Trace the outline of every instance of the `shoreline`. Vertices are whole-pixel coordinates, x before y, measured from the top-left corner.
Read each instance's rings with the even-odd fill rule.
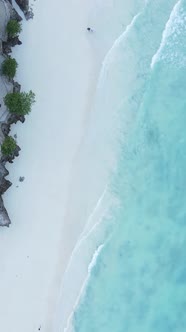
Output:
[[[86,164],[94,173],[94,166],[86,163],[84,152],[82,154],[82,142],[86,140],[90,117],[93,112],[93,106],[98,78],[103,60],[115,40],[130,21],[132,13],[126,15],[124,24],[118,17],[121,9],[109,7],[106,1],[101,7],[96,4],[82,0],[68,2],[64,0],[56,2],[56,7],[49,2],[43,7],[39,1],[35,3],[34,20],[29,22],[24,28],[21,38],[23,42],[22,49],[14,48],[14,55],[21,65],[18,69],[18,77],[26,91],[32,88],[36,92],[37,100],[33,110],[24,126],[17,125],[12,127],[11,131],[13,135],[18,133],[20,144],[23,152],[13,165],[8,166],[10,180],[13,184],[12,189],[5,196],[5,202],[13,222],[9,229],[3,229],[0,235],[0,250],[6,247],[7,251],[0,261],[0,267],[3,271],[0,289],[4,301],[0,306],[0,328],[5,332],[23,331],[32,332],[40,327],[45,332],[51,332],[54,321],[62,279],[72,253],[86,225],[87,218],[93,210],[105,188],[105,178],[99,189],[93,186],[94,195],[88,195],[89,183],[85,183],[82,165]],[[109,38],[106,13],[114,20],[114,31]],[[99,169],[95,169],[95,173],[90,183],[91,189],[94,179],[99,179]],[[95,30],[95,34],[89,34],[86,26],[92,26]],[[21,175],[25,176],[25,180],[20,186],[17,178]],[[7,321],[5,316],[8,310],[12,315],[12,321]],[[95,147],[90,138],[92,158]],[[7,276],[11,276],[11,282],[7,283]],[[102,15],[106,7],[106,12],[103,20]],[[88,171],[85,176],[90,178]],[[96,127],[91,129],[96,132]]]

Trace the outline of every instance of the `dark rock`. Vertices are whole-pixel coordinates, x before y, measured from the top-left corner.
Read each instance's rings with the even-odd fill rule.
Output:
[[[19,151],[21,150],[19,146],[17,144],[16,147],[13,153],[9,155],[5,156],[3,155],[1,158],[1,163],[4,163],[5,165],[6,162],[13,163],[13,160],[16,159],[14,158],[19,156]]]
[[[24,14],[28,12],[29,10],[29,0],[15,0],[17,4],[23,12]]]
[[[0,165],[0,178],[3,177],[5,177],[9,175],[9,171],[6,169],[5,165],[1,164]]]
[[[9,227],[9,226],[11,223],[10,219],[7,212],[6,208],[4,207],[4,203],[2,197],[0,197],[0,226],[4,226]]]
[[[6,43],[8,42],[2,42],[2,46],[3,52],[4,54],[9,55],[11,53],[12,53],[11,47]]]
[[[13,82],[13,92],[15,93],[19,92],[18,93],[21,91],[21,85],[17,82]]]
[[[12,52],[11,48],[17,45],[21,45],[22,43],[19,39],[18,37],[13,37],[15,38],[10,38],[6,41],[3,41],[2,44],[3,53],[7,55],[8,55]]]
[[[1,124],[1,128],[4,135],[7,136],[9,133],[11,128],[11,124],[15,124],[19,121],[23,123],[24,123],[25,119],[26,118],[22,115],[10,114],[8,120],[6,122],[2,122]],[[20,90],[19,91],[20,87],[20,86],[17,82],[16,86],[14,86],[15,88],[14,92],[19,92]],[[15,133],[14,138],[17,138],[17,136]]]
[[[12,7],[11,13],[10,14],[10,18],[18,21],[18,22],[22,21],[22,17],[18,14],[16,10]]]
[[[10,181],[4,178],[0,179],[0,195],[4,194],[9,188],[12,184]]]
[[[4,205],[1,195],[3,195],[8,188],[12,185],[10,181],[5,178],[9,173],[5,167],[6,162],[12,163],[15,157],[19,155],[20,148],[17,144],[15,150],[11,155],[7,156],[2,156],[0,160],[0,226],[10,226],[10,219],[8,215],[7,211]],[[6,137],[9,133],[11,128],[11,124],[21,121],[22,123],[25,121],[25,117],[22,115],[11,114],[9,113],[5,122],[0,122],[2,132]],[[7,34],[5,34],[5,39],[0,41],[0,47],[1,51],[4,55],[8,55],[13,51],[10,49],[16,45],[21,45],[22,43],[18,37],[10,38],[7,39]],[[25,14],[25,17],[30,18],[33,16],[32,10],[29,9],[29,0],[15,0]],[[12,6],[12,0],[8,0],[7,5],[10,14],[10,18],[19,21],[23,19]],[[13,85],[13,92],[21,92],[21,85],[13,80],[9,80]],[[24,177],[20,177],[20,181],[24,181]],[[14,135],[14,139],[18,137]]]
[[[26,14],[25,12],[25,16],[26,20],[33,19],[34,15],[32,8],[30,8]]]
[[[16,46],[17,45],[21,45],[22,43],[19,39],[18,37],[13,37],[15,38],[8,39],[9,46],[12,47]]]
[[[13,156],[13,160],[14,158],[19,156],[19,152],[21,151],[21,148],[17,145],[15,150],[12,156]]]
[[[12,185],[10,184],[12,183],[4,178],[10,173],[8,171],[3,164],[0,164],[0,195],[1,195]],[[1,196],[0,196],[0,222],[0,226],[9,226],[10,222],[10,220],[7,212],[4,206],[4,204]]]
[[[25,178],[24,176],[20,176],[19,179],[20,182],[23,182]]]
[[[16,37],[8,38],[8,41],[6,43],[9,47],[13,47],[17,45],[21,45],[22,43],[19,39],[17,35]]]
[[[12,125],[10,124],[15,124],[19,121],[23,123],[25,122],[25,118],[24,115],[10,114],[10,115],[7,121],[7,125],[8,124]]]
[[[23,12],[25,16],[25,17],[27,20],[32,19],[33,19],[34,14],[32,8],[29,7],[29,0],[15,0],[18,5]]]
[[[2,131],[5,136],[7,136],[9,134],[10,130],[10,125],[6,123],[2,123],[1,126]]]

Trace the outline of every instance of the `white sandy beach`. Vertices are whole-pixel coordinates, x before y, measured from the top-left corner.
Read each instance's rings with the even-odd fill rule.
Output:
[[[114,1],[103,0],[101,6],[99,1],[81,0],[69,0],[41,1],[34,2],[34,20],[23,24],[23,31],[21,35],[23,45],[15,49],[13,54],[19,63],[18,78],[24,90],[32,89],[36,94],[37,101],[33,108],[32,114],[28,116],[24,125],[18,123],[12,130],[12,134],[17,134],[19,144],[22,150],[19,156],[12,165],[8,165],[12,186],[4,196],[4,200],[12,222],[10,228],[0,228],[0,332],[31,332],[36,331],[41,327],[41,331],[50,332],[59,328],[54,321],[59,310],[59,297],[64,296],[60,292],[64,273],[67,267],[72,252],[82,233],[88,219],[104,192],[107,182],[107,177],[100,173],[99,160],[96,167],[92,160],[97,157],[96,147],[102,134],[98,132],[97,142],[89,141],[93,144],[88,146],[90,152],[83,148],[89,123],[90,115],[93,110],[96,88],[103,60],[113,43],[125,29],[126,25],[130,23],[135,13],[131,1],[126,0],[126,12],[120,12],[123,7],[122,1],[118,0],[117,7]],[[60,327],[62,332],[67,319],[73,307],[77,293],[78,285],[74,294],[65,294],[63,300],[67,305],[67,310],[62,314],[64,326]],[[23,183],[18,182],[20,175],[26,177]],[[89,26],[95,31],[91,34],[85,29]],[[74,275],[69,282],[76,283]],[[81,165],[86,165],[86,175]],[[77,261],[77,270],[81,268]],[[92,182],[90,174],[94,174]],[[74,288],[69,285],[69,291]]]

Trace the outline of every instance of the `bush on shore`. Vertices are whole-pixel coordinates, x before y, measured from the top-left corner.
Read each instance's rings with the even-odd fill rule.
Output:
[[[3,61],[2,65],[1,69],[2,67],[2,74],[6,76],[10,79],[14,78],[14,76],[15,76],[18,65],[15,59],[13,58],[7,58],[7,59]]]
[[[22,29],[20,22],[16,21],[18,20],[10,19],[7,25],[6,30],[8,34],[9,39],[10,38],[13,38],[17,36],[18,36]]]
[[[4,140],[2,145],[1,146],[1,151],[4,156],[6,156],[10,155],[15,151],[16,147],[17,146],[15,141],[11,136],[7,136]]]
[[[18,115],[24,115],[28,114],[31,110],[32,105],[35,101],[35,94],[31,91],[28,92],[30,93],[22,92],[8,93],[4,98],[4,102],[10,112]]]

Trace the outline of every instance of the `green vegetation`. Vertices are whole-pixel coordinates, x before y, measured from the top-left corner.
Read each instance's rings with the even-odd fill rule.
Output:
[[[7,25],[6,30],[8,34],[9,39],[10,38],[13,38],[17,36],[18,36],[22,29],[21,24],[16,20],[10,19]]]
[[[15,76],[17,67],[18,67],[18,65],[15,59],[13,58],[7,58],[2,64],[2,71],[3,75],[7,76],[10,80],[11,79]]]
[[[6,156],[10,155],[15,151],[16,147],[16,143],[14,139],[10,136],[7,136],[4,140],[2,145],[1,146],[1,151],[4,156]]]
[[[4,100],[5,104],[10,112],[18,115],[24,115],[28,114],[31,110],[32,105],[35,101],[35,94],[31,91],[28,92],[30,93],[20,92],[12,93],[8,93],[4,98]]]

